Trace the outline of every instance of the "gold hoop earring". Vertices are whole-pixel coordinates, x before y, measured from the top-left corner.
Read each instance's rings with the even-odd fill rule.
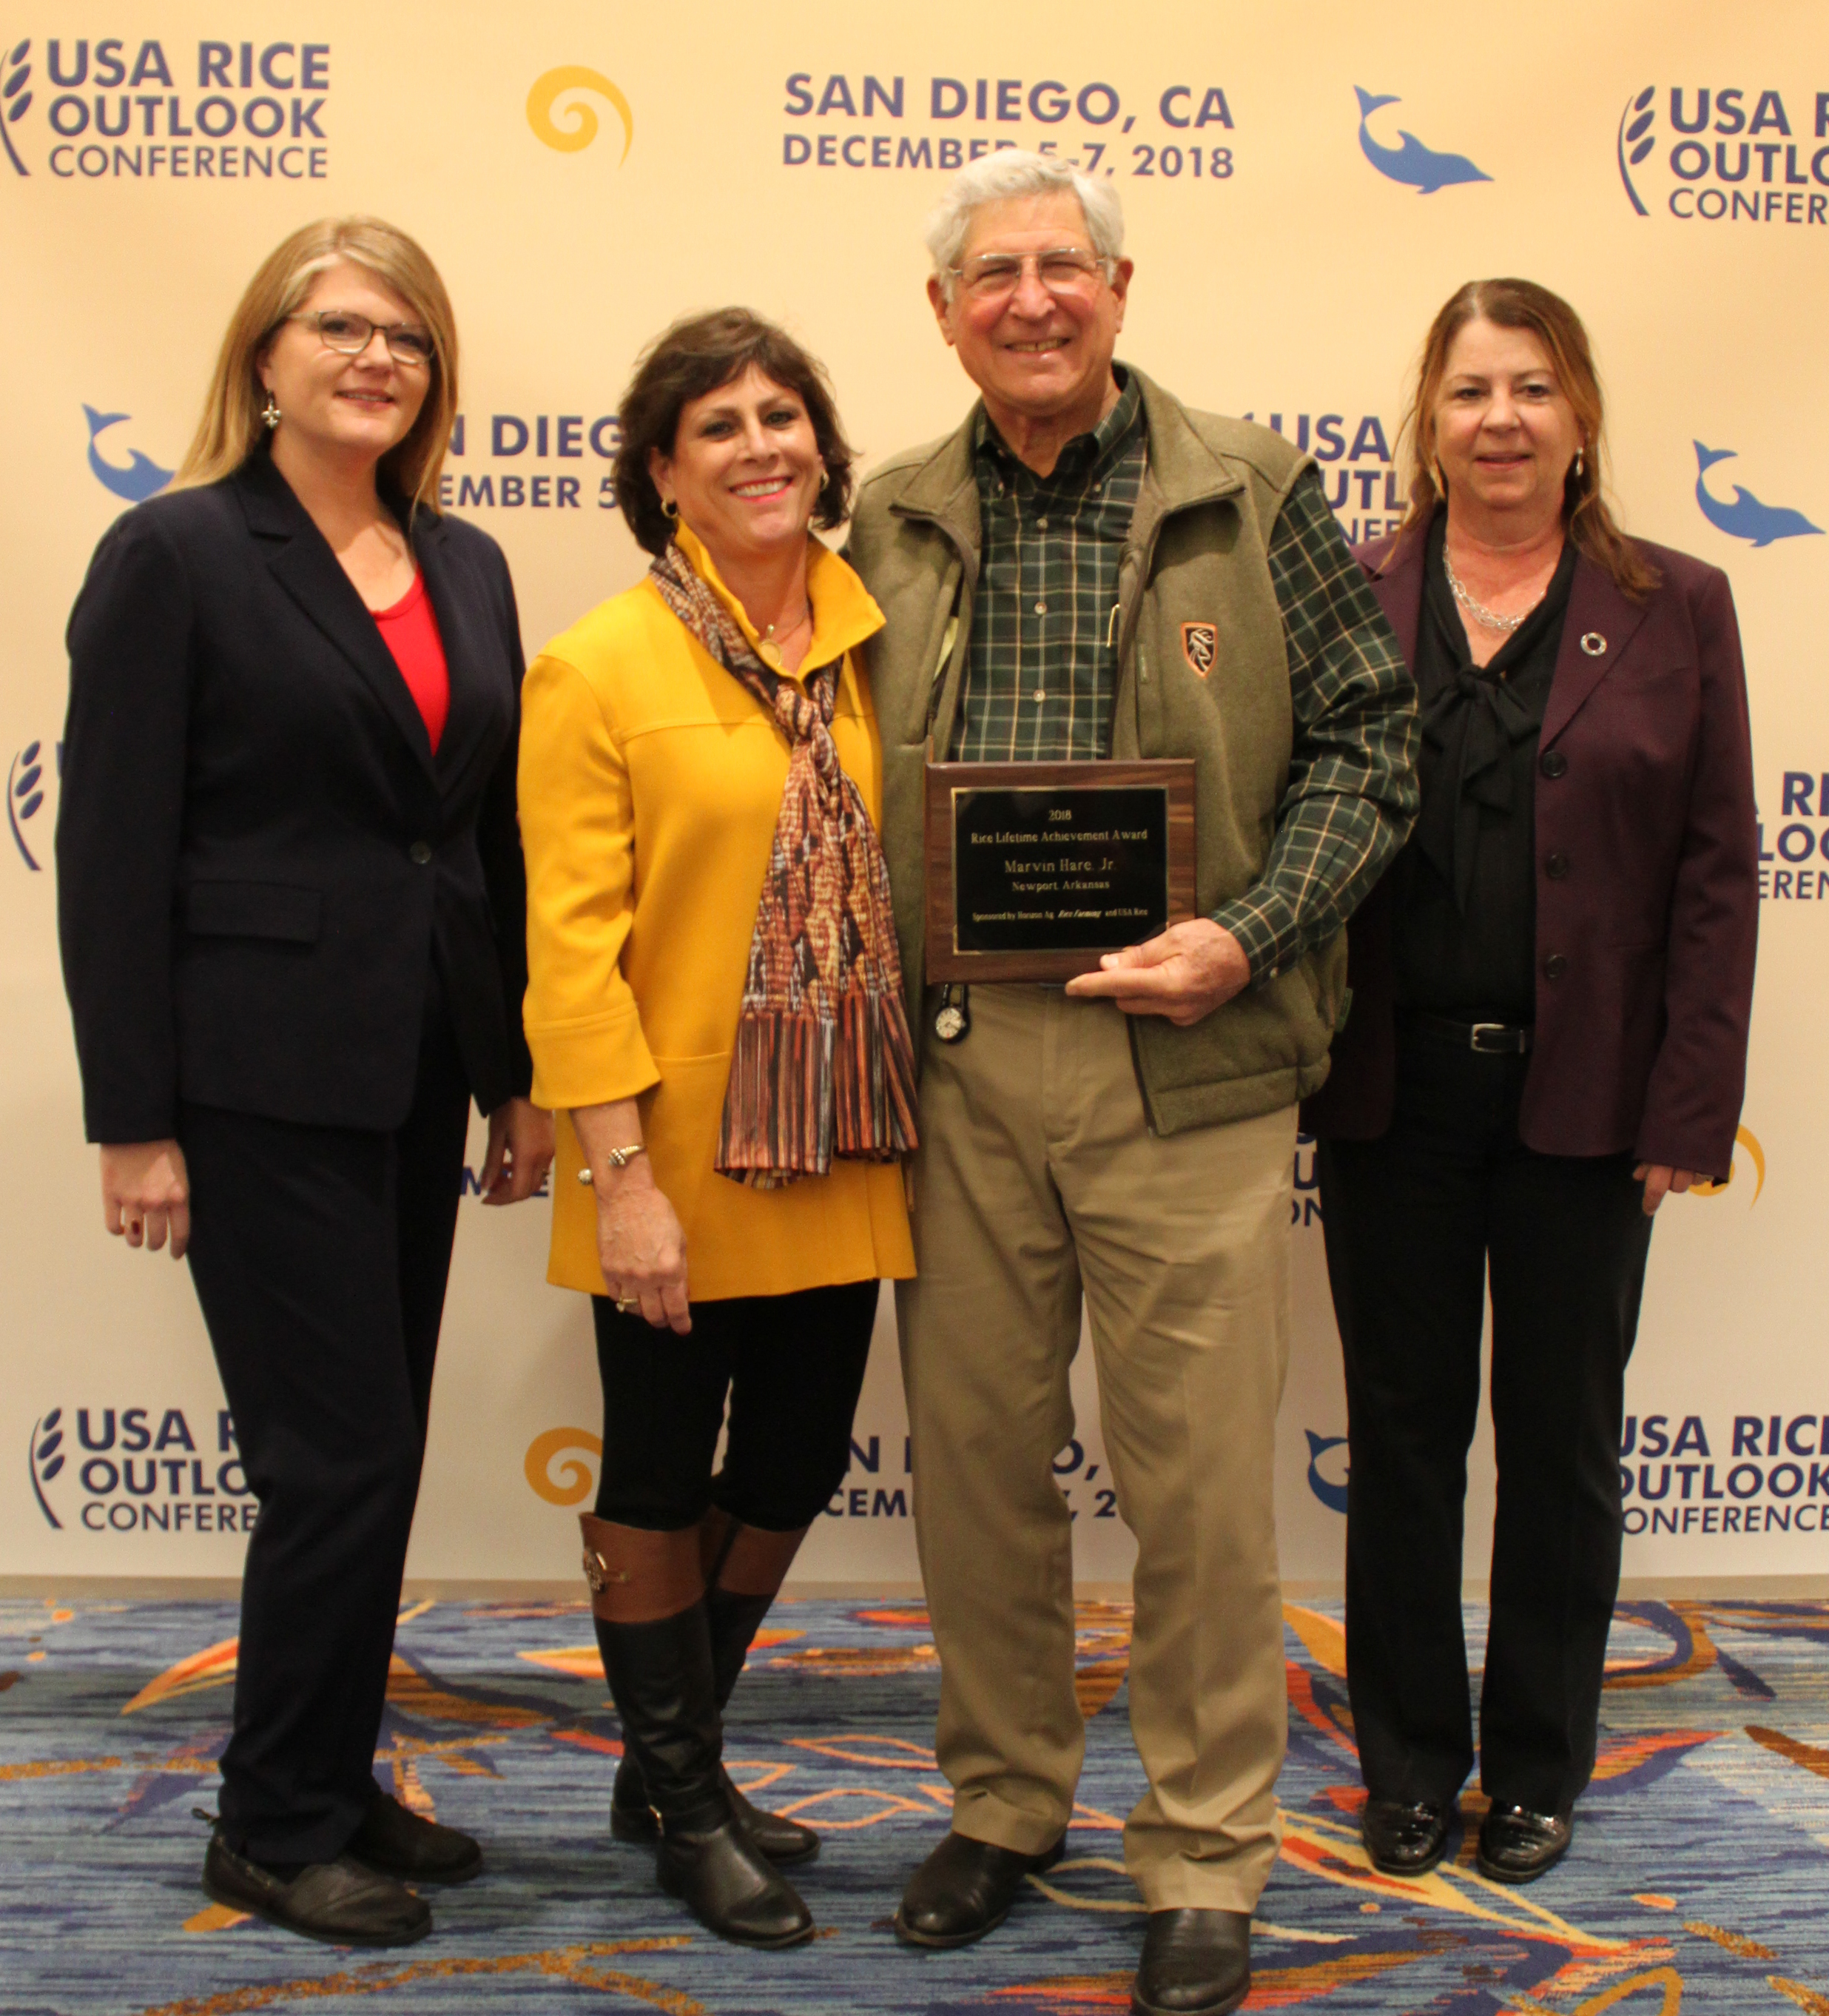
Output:
[[[269,432],[277,429],[282,416],[273,393],[269,388],[265,405],[261,416]]]
[[[662,499],[660,508],[663,517],[670,522],[677,523],[680,516],[677,502],[671,499]]]

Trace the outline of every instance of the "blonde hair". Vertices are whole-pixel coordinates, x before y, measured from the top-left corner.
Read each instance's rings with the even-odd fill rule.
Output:
[[[1586,331],[1572,305],[1546,288],[1520,278],[1503,278],[1466,283],[1443,305],[1429,330],[1418,369],[1417,390],[1400,426],[1400,453],[1407,446],[1409,506],[1400,536],[1424,524],[1446,496],[1437,475],[1435,410],[1453,340],[1468,324],[1477,319],[1530,333],[1543,345],[1575,416],[1583,445],[1579,468],[1572,466],[1565,481],[1562,513],[1566,536],[1577,549],[1601,567],[1628,597],[1640,601],[1658,583],[1658,574],[1618,525],[1604,495],[1607,464],[1601,387]]]
[[[411,430],[381,460],[378,469],[416,509],[422,504],[437,513],[438,482],[458,404],[458,351],[455,319],[446,289],[433,262],[415,241],[393,225],[369,216],[320,219],[294,232],[269,255],[249,283],[226,330],[196,434],[174,481],[178,486],[206,485],[233,473],[247,461],[268,435],[261,416],[267,396],[257,369],[261,355],[287,318],[299,310],[318,275],[341,259],[360,265],[398,295],[431,333],[434,347],[426,398]]]

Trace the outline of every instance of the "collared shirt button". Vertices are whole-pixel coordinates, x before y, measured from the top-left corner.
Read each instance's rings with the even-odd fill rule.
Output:
[[[1552,749],[1543,753],[1540,758],[1540,767],[1543,775],[1551,779],[1559,779],[1566,774],[1568,766],[1567,757],[1561,750]]]
[[[1544,862],[1544,872],[1549,879],[1558,880],[1565,878],[1569,873],[1571,864],[1569,855],[1561,850],[1554,850],[1549,853]]]
[[[1038,614],[1046,614],[1048,606],[1044,599],[1037,599],[1034,604],[1034,612]]]
[[[1545,956],[1542,963],[1542,969],[1545,979],[1554,983],[1561,979],[1568,970],[1569,962],[1567,956],[1553,952]]]
[[[1037,521],[1038,529],[1044,531],[1048,530],[1049,520],[1047,517],[1044,516],[1038,518]]]
[[[416,865],[426,865],[433,860],[433,849],[429,843],[421,840],[412,843],[408,850],[410,859]]]

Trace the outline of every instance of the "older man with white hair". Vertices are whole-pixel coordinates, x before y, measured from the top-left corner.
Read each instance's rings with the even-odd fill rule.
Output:
[[[1071,1517],[1051,1467],[1073,1428],[1068,1380],[1086,1305],[1117,1507],[1137,1539],[1130,1712],[1148,1787],[1125,1824],[1126,1859],[1150,1913],[1133,2007],[1193,2016],[1234,2008],[1249,1985],[1249,1923],[1281,1839],[1274,1792],[1286,1726],[1272,1445],[1287,1354],[1288,1250],[1296,1102],[1325,1078],[1330,1038],[1347,1010],[1342,923],[1403,837],[1414,815],[1414,693],[1393,639],[1329,510],[1313,462],[1272,432],[1188,409],[1114,355],[1131,279],[1116,191],[1054,160],[1006,150],[965,169],[930,223],[929,300],[981,399],[953,436],[892,459],[862,489],[849,550],[889,621],[867,648],[886,760],[884,833],[923,1071],[914,1222],[919,1278],[898,1288],[920,1550],[943,1674],[937,1755],[955,1791],[951,1831],[910,1881],[895,1924],[913,1945],[961,1946],[1000,1924],[1022,1882],[1061,1856],[1085,1746],[1075,1688]],[[922,794],[927,761],[1194,759],[1198,914],[1069,983],[924,990]]]

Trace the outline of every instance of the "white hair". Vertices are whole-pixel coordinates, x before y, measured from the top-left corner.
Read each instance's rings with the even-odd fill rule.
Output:
[[[1096,182],[1066,162],[1025,150],[1004,148],[968,164],[956,175],[925,226],[925,241],[943,294],[950,301],[954,290],[957,265],[976,211],[989,204],[1017,197],[1070,192],[1078,200],[1094,251],[1109,265],[1123,256],[1123,221],[1120,200],[1114,185]]]

